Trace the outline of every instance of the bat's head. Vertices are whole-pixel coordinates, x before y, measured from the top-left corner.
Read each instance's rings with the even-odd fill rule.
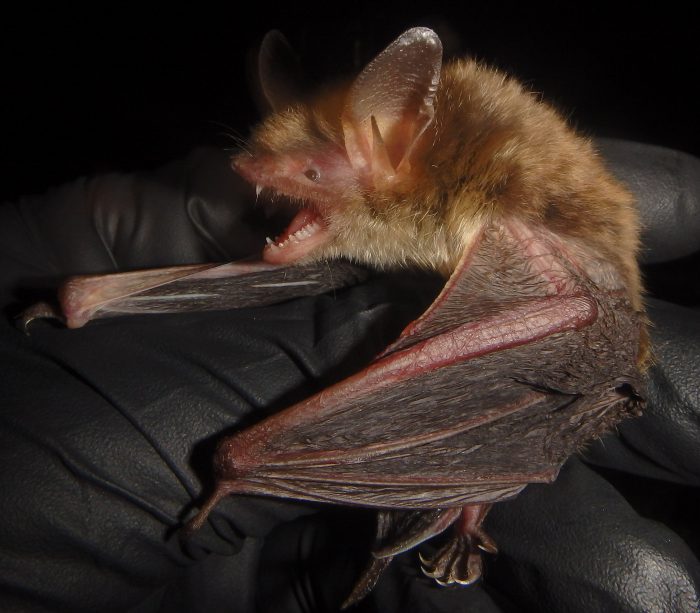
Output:
[[[336,227],[362,200],[356,173],[350,163],[338,134],[310,105],[298,105],[287,110],[274,114],[254,130],[248,146],[249,151],[235,156],[232,162],[233,168],[256,188],[258,196],[282,196],[294,207],[295,213],[289,224],[274,241],[269,240],[262,255],[267,262],[279,264],[318,257],[326,253],[329,245],[335,242],[338,232]]]
[[[412,28],[389,45],[350,84],[323,92],[306,103],[293,103],[290,96],[271,107],[277,110],[253,131],[247,151],[233,158],[233,167],[260,191],[287,196],[295,203],[296,213],[286,229],[264,248],[263,258],[271,263],[285,264],[305,260],[342,257],[381,268],[412,264],[449,274],[480,229],[493,217],[514,216],[544,225],[553,231],[591,244],[635,278],[636,268],[637,222],[630,195],[609,175],[587,140],[579,137],[553,109],[503,74],[473,61],[459,61],[442,68],[442,46],[436,34],[427,28]],[[270,79],[265,91],[275,90]]]
[[[266,261],[279,264],[321,258],[343,256],[379,267],[413,264],[445,271],[449,248],[441,220],[431,209],[435,198],[422,198],[422,161],[430,144],[426,128],[433,122],[435,96],[441,71],[442,49],[439,38],[428,28],[415,28],[406,32],[375,58],[351,84],[323,92],[309,103],[285,105],[253,131],[247,150],[233,158],[233,168],[256,187],[258,194],[269,191],[290,198],[298,208],[290,224],[274,241],[269,240],[262,255]]]

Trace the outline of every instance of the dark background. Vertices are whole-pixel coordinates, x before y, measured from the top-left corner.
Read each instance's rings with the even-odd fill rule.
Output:
[[[513,73],[552,102],[584,133],[622,137],[667,146],[700,155],[700,120],[698,110],[698,40],[696,11],[667,3],[649,8],[595,9],[581,2],[576,10],[563,3],[557,9],[493,2],[420,5],[416,3],[374,6],[357,2],[281,5],[259,2],[246,5],[247,17],[239,6],[175,8],[172,4],[158,14],[99,3],[99,8],[7,12],[2,13],[0,109],[3,178],[0,187],[0,200],[10,200],[86,174],[151,168],[184,154],[199,144],[232,146],[231,132],[244,136],[257,116],[245,79],[245,55],[271,27],[280,29],[289,37],[311,76],[316,78],[355,71],[407,27],[426,24],[438,30],[449,53],[470,54]]]

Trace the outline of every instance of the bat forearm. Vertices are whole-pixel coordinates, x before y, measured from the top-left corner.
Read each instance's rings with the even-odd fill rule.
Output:
[[[61,318],[69,328],[78,328],[95,319],[125,315],[171,313],[262,306],[301,296],[319,294],[363,280],[367,276],[367,272],[346,262],[338,262],[331,268],[322,262],[304,265],[278,266],[258,261],[241,261],[224,264],[210,264],[170,267],[101,275],[86,275],[69,278],[58,291],[59,309],[51,309],[43,305],[29,309],[21,316],[21,326],[26,327],[33,319],[47,317]]]

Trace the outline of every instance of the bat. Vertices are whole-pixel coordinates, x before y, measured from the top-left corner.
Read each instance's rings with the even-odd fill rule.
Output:
[[[575,133],[553,109],[502,73],[466,59],[443,66],[439,36],[427,28],[412,28],[397,38],[351,82],[298,104],[269,100],[274,113],[253,131],[247,150],[233,158],[233,168],[261,192],[280,193],[301,203],[289,226],[263,249],[263,261],[279,265],[343,257],[377,268],[416,266],[438,271],[449,279],[432,306],[363,371],[220,443],[214,463],[218,488],[187,528],[196,531],[222,497],[232,494],[258,494],[378,508],[379,519],[372,561],[344,605],[354,604],[369,592],[392,557],[455,525],[453,538],[430,559],[422,559],[423,571],[442,584],[472,584],[483,573],[480,551],[495,552],[497,546],[481,527],[491,504],[517,495],[528,483],[551,482],[568,456],[624,418],[641,412],[649,350],[636,257],[639,227],[631,195],[609,175],[589,142]]]
[[[554,109],[501,72],[468,59],[443,64],[441,40],[431,29],[419,27],[404,32],[350,81],[297,101],[268,74],[261,77],[262,90],[274,112],[253,130],[246,150],[232,158],[232,167],[261,193],[283,195],[298,204],[289,225],[263,248],[261,265],[294,285],[303,269],[343,258],[378,269],[412,266],[437,271],[448,280],[434,303],[364,370],[251,427],[222,440],[214,458],[217,488],[184,530],[188,535],[200,528],[221,498],[233,494],[257,494],[378,509],[377,533],[370,563],[343,606],[359,602],[372,588],[393,557],[452,527],[452,538],[431,557],[420,559],[424,572],[441,584],[472,584],[482,575],[482,553],[497,550],[482,524],[492,504],[517,496],[527,484],[553,481],[566,458],[624,418],[640,414],[645,394],[644,372],[651,358],[637,260],[639,225],[631,194],[609,174],[590,142],[573,131]],[[262,70],[282,44],[278,34],[269,36],[260,57]],[[64,301],[75,312],[92,312],[77,297],[79,282]],[[139,298],[120,281],[105,293],[126,294],[131,309]]]

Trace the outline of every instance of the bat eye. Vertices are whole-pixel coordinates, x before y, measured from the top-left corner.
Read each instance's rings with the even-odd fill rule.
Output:
[[[318,182],[320,178],[320,173],[316,170],[312,168],[310,168],[304,172],[304,174],[307,178],[313,182]]]

